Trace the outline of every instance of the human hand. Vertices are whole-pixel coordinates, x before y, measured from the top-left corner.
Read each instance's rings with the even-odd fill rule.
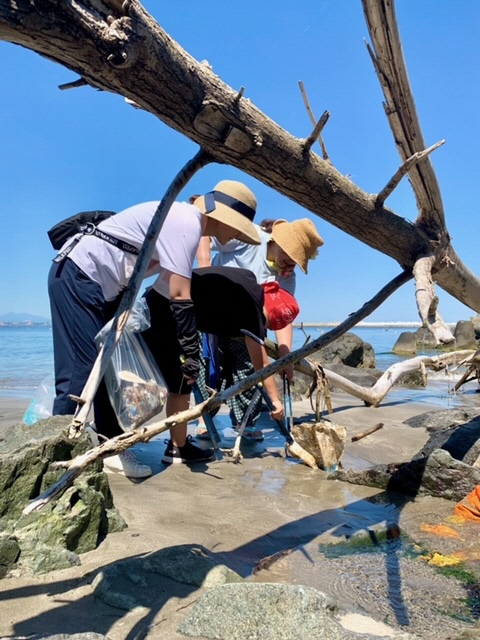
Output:
[[[279,401],[281,400],[277,399],[272,401],[273,407],[275,407],[271,410],[270,415],[271,419],[276,420],[282,420],[284,417],[284,411],[283,404]]]
[[[279,372],[282,378],[282,379],[286,377],[288,381],[291,385],[294,385],[294,365],[292,364],[287,366]]]

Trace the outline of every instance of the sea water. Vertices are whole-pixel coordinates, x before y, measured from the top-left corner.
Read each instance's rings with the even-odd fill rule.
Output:
[[[0,397],[32,398],[44,379],[53,373],[53,349],[51,328],[42,326],[26,326],[24,327],[0,327]],[[414,400],[446,407],[480,403],[480,396],[477,392],[478,386],[476,382],[469,383],[457,393],[451,393],[462,372],[448,371],[428,372],[428,385],[426,389],[396,388],[389,393],[389,398],[394,394],[396,402]],[[394,364],[407,359],[391,352],[401,332],[415,330],[392,326],[381,327],[356,327],[350,331],[371,344],[375,352],[377,369],[384,371]],[[307,337],[312,341],[329,331],[329,327],[306,327],[294,329],[294,348],[298,348],[304,344]],[[417,355],[438,355],[438,353],[425,351]]]

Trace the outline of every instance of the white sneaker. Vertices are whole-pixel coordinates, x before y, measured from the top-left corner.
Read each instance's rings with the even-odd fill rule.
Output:
[[[152,475],[152,469],[148,466],[140,463],[133,452],[129,450],[127,450],[117,455],[106,458],[105,457],[104,464],[107,468],[106,470],[115,471],[119,473],[123,473],[126,477],[133,478],[145,478]]]

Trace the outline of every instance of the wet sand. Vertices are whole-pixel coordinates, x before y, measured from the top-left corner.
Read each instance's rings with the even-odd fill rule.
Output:
[[[177,545],[189,545],[207,549],[219,560],[249,580],[311,585],[334,596],[345,609],[345,627],[373,632],[383,624],[381,637],[391,637],[395,628],[417,634],[421,637],[443,640],[460,634],[465,625],[437,611],[440,599],[445,611],[451,602],[467,596],[463,587],[438,575],[424,559],[412,561],[409,547],[382,547],[351,553],[339,553],[353,536],[375,537],[393,524],[414,542],[441,553],[463,552],[471,555],[478,539],[477,524],[465,529],[454,543],[432,533],[432,527],[449,522],[454,504],[440,499],[426,498],[391,503],[380,490],[327,480],[325,472],[310,469],[284,456],[284,440],[265,413],[260,420],[266,437],[263,443],[243,445],[243,463],[234,464],[225,457],[204,466],[164,465],[159,462],[164,446],[164,436],[134,448],[141,461],[153,467],[153,477],[136,483],[118,474],[108,474],[116,506],[129,526],[123,532],[109,535],[95,551],[81,555],[81,566],[40,576],[13,576],[0,581],[0,637],[48,633],[77,633],[96,630],[114,640],[128,638],[131,630],[148,627],[147,638],[184,639],[176,630],[202,592],[194,587],[171,582],[158,575],[148,578],[148,586],[131,583],[128,594],[145,606],[128,612],[109,606],[91,594],[94,575],[122,560],[152,557],[160,550]],[[413,429],[402,424],[405,419],[436,408],[422,403],[398,404],[393,400],[374,410],[349,396],[333,393],[334,414],[329,418],[347,427],[347,444],[342,464],[348,468],[363,468],[376,464],[409,460],[429,438],[423,429]],[[28,401],[0,399],[0,425],[13,424],[22,416]],[[307,400],[294,404],[295,420],[313,421],[313,413]],[[382,421],[384,428],[355,443],[351,438]],[[216,420],[220,432],[229,425],[226,414]],[[221,448],[233,447],[233,439],[222,441]],[[332,555],[332,543],[340,544]]]

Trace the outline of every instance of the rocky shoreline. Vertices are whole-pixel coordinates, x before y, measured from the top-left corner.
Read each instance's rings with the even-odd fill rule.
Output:
[[[412,403],[370,409],[346,395],[333,393],[334,414],[328,418],[344,425],[349,436],[343,458],[345,476],[336,477],[284,457],[283,440],[266,414],[262,418],[265,442],[244,447],[242,464],[233,464],[224,457],[200,470],[177,465],[168,468],[158,462],[164,444],[161,438],[136,448],[140,458],[154,469],[154,477],[137,484],[120,475],[107,475],[114,504],[128,528],[107,535],[97,548],[79,555],[80,564],[44,573],[14,569],[0,583],[0,637],[57,637],[121,639],[139,637],[153,639],[216,638],[225,640],[311,638],[327,639],[420,638],[439,640],[477,637],[479,564],[477,523],[460,523],[452,520],[455,501],[432,495],[402,495],[384,486],[359,483],[359,473],[374,469],[378,478],[391,476],[391,462],[407,462],[427,451],[439,434],[469,424],[469,442],[477,420],[475,413],[454,413]],[[16,415],[0,402],[0,430],[22,417],[21,402]],[[313,421],[309,402],[297,401],[294,408],[296,420]],[[351,438],[381,420],[383,429],[354,443]],[[226,423],[226,415],[218,417],[220,427]],[[225,450],[234,443],[225,441],[221,445]]]

